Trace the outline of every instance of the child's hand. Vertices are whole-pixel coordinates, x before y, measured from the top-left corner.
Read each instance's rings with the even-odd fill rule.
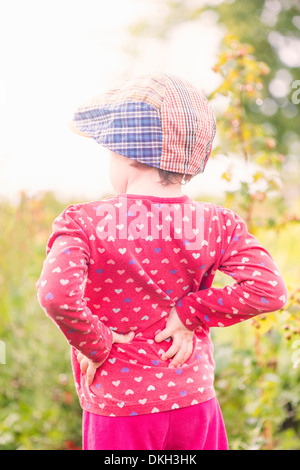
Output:
[[[81,353],[79,352],[77,356],[77,359],[80,365],[81,373],[86,374],[87,386],[90,386],[93,382],[95,375],[96,371],[105,361],[105,360],[99,363],[94,363]],[[112,332],[113,338],[113,343],[128,343],[132,340],[134,336],[133,331],[125,335],[117,334],[119,333]]]
[[[86,378],[87,386],[90,386],[93,382],[96,371],[101,365],[104,361],[99,363],[94,363],[81,353],[79,352],[77,356],[77,361],[79,362],[81,371],[84,374],[86,374]]]
[[[160,342],[170,337],[171,337],[173,341],[171,347],[161,356],[162,360],[167,360],[172,358],[169,367],[179,367],[185,363],[192,353],[193,347],[193,338],[194,332],[186,328],[183,324],[179,318],[177,313],[175,307],[173,307],[170,312],[167,321],[165,329],[155,336],[155,341],[159,343]]]

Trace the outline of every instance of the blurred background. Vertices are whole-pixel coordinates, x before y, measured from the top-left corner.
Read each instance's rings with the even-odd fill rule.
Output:
[[[0,445],[0,449],[81,449],[81,412],[75,392],[69,359],[69,347],[57,329],[46,317],[37,302],[35,284],[40,274],[53,220],[68,204],[100,199],[113,194],[108,178],[108,161],[106,153],[97,143],[70,133],[68,124],[76,108],[97,94],[134,75],[160,70],[182,76],[201,89],[214,105],[217,116],[218,130],[212,156],[203,175],[196,176],[183,190],[193,198],[225,205],[237,212],[246,220],[249,229],[272,254],[287,283],[290,296],[285,309],[230,328],[211,330],[215,346],[216,388],[226,424],[231,450],[299,450],[300,446],[300,249],[299,245],[300,233],[300,0],[254,0],[247,2],[231,0],[113,0],[106,2],[99,0],[53,0],[48,4],[35,0],[11,0],[0,5]],[[214,283],[222,285],[229,280],[218,274]]]

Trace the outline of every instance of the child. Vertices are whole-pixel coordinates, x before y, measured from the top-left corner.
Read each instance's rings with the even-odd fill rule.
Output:
[[[197,202],[182,194],[182,184],[203,170],[209,157],[216,128],[213,110],[201,93],[186,81],[165,73],[157,73],[127,81],[119,88],[97,97],[75,114],[72,127],[76,132],[94,139],[110,151],[110,178],[117,195],[100,201],[69,206],[55,221],[47,247],[47,256],[38,285],[39,301],[49,317],[56,323],[71,345],[73,369],[76,387],[83,413],[83,449],[132,450],[138,449],[165,450],[228,449],[222,416],[214,392],[214,367],[210,328],[230,326],[256,315],[282,308],[287,300],[286,286],[270,255],[248,231],[243,220],[230,210],[213,204]],[[211,286],[217,269],[227,274],[236,281],[231,287],[217,288]]]

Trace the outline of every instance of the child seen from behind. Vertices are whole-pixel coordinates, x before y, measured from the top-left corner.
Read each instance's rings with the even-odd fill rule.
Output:
[[[244,221],[229,209],[213,204],[195,201],[182,193],[182,186],[194,176],[203,172],[211,151],[216,128],[213,109],[199,90],[185,80],[166,73],[156,73],[125,81],[120,87],[98,96],[75,113],[72,125],[75,132],[94,139],[108,150],[110,161],[110,179],[116,195],[99,201],[69,206],[54,222],[42,273],[37,285],[40,304],[66,337],[71,347],[72,363],[76,389],[83,412],[83,450],[139,450],[223,450],[228,448],[225,428],[214,388],[214,364],[210,328],[230,326],[260,314],[283,308],[287,299],[286,285],[271,256],[248,231]],[[234,285],[217,288],[212,286],[217,269],[232,277]]]

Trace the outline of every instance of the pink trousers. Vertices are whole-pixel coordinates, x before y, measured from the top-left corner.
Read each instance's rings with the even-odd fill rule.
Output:
[[[158,413],[125,417],[106,417],[83,411],[83,450],[228,450],[227,438],[224,423],[218,402],[215,398],[203,403],[189,407]]]

